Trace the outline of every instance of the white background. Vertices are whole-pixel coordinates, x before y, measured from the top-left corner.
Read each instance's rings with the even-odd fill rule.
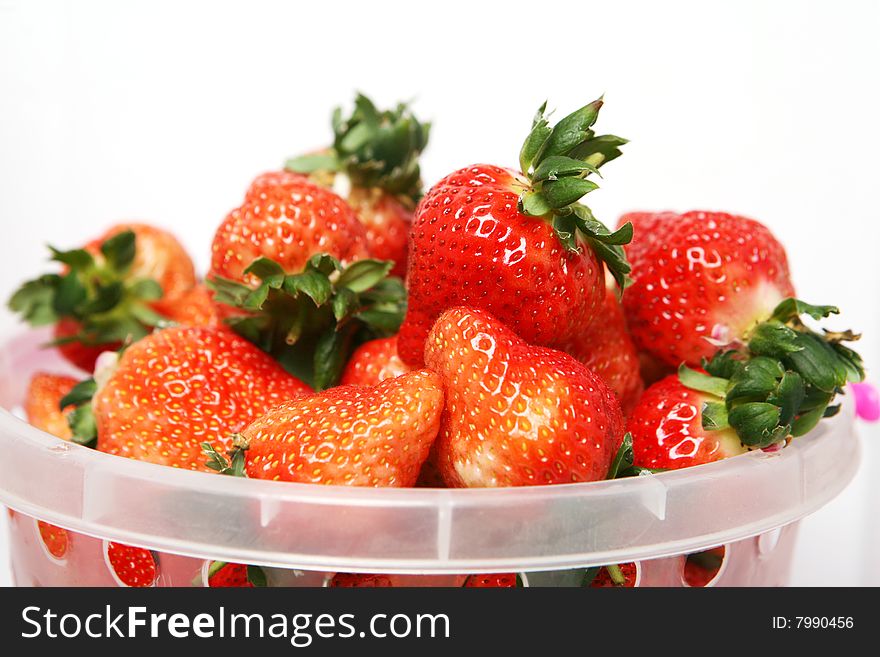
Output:
[[[608,180],[589,198],[596,214],[610,222],[627,209],[721,209],[751,215],[767,223],[786,244],[800,295],[809,301],[841,305],[845,322],[867,334],[860,349],[875,372],[880,364],[880,289],[878,200],[880,8],[879,2],[524,2],[238,2],[0,2],[0,293],[4,299],[22,278],[43,270],[44,242],[75,246],[118,219],[145,219],[173,228],[205,265],[212,231],[257,172],[279,166],[285,156],[327,143],[329,110],[361,89],[383,103],[414,97],[418,112],[436,123],[423,171],[428,184],[455,168],[480,160],[513,166],[533,112],[545,98],[565,113],[605,92],[607,101],[598,127],[630,138],[625,157],[603,170]],[[875,522],[880,485],[867,474],[880,465],[877,428],[865,428],[866,465],[848,493],[804,523],[794,582],[801,584],[880,584],[880,531]],[[0,328],[10,330],[13,320],[3,314]],[[1,529],[0,564],[7,558]]]

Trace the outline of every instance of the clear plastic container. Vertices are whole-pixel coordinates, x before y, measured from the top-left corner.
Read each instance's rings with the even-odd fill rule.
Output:
[[[778,453],[756,452],[689,469],[624,480],[546,487],[458,490],[344,488],[241,479],[178,470],[116,457],[60,441],[14,416],[32,372],[69,370],[52,350],[39,349],[46,335],[34,331],[8,341],[0,352],[0,501],[12,509],[11,554],[18,584],[118,584],[106,564],[107,541],[146,548],[157,553],[156,584],[200,584],[205,564],[213,560],[269,566],[269,583],[320,585],[335,572],[394,573],[400,583],[458,584],[467,573],[526,572],[532,584],[570,583],[584,567],[640,561],[638,585],[682,585],[686,554],[725,544],[724,564],[712,583],[757,585],[786,583],[796,521],[832,500],[853,478],[860,456],[852,406],[846,399],[841,413]],[[70,530],[62,558],[54,557],[42,536],[36,519]]]

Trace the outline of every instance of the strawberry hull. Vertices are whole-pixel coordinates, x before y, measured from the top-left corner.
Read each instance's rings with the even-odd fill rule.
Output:
[[[169,468],[109,455],[60,440],[22,422],[10,413],[22,403],[31,373],[64,369],[56,352],[39,350],[47,334],[33,331],[0,346],[0,446],[9,457],[0,461],[0,503],[12,507],[10,545],[17,584],[118,586],[105,558],[105,541],[142,548],[156,557],[155,586],[192,584],[206,561],[264,565],[269,585],[323,585],[326,577],[336,573],[385,573],[410,583],[406,576],[421,573],[446,584],[468,574],[526,573],[531,586],[573,581],[577,576],[550,576],[546,571],[576,571],[592,566],[637,562],[641,565],[640,586],[682,585],[686,555],[724,544],[727,563],[713,585],[785,584],[798,520],[833,499],[851,480],[859,461],[851,396],[846,397],[841,413],[774,454],[758,451],[695,467],[631,479],[559,485],[476,490],[390,489],[352,488],[230,478]],[[40,530],[35,518],[67,532]]]

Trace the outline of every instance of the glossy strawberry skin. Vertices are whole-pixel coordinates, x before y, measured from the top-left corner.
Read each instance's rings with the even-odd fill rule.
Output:
[[[426,370],[418,370],[371,386],[339,386],[311,396],[275,407],[241,432],[248,443],[246,473],[252,478],[327,484],[381,487],[409,487],[415,484],[421,467],[437,434],[443,409],[443,389],[439,376]]]
[[[705,394],[685,387],[676,374],[664,378],[647,389],[628,420],[627,427],[633,438],[634,465],[647,468],[675,469],[703,464],[744,453],[746,450],[733,430],[707,431],[702,428],[702,406],[708,398]]]
[[[253,584],[248,579],[247,565],[232,563],[227,563],[215,573],[209,577],[209,587],[214,588],[253,588]]]
[[[584,248],[578,253],[566,251],[546,220],[521,214],[517,208],[518,199],[528,183],[512,171],[489,165],[476,165],[453,173],[439,182],[426,194],[416,211],[410,236],[410,249],[407,279],[410,294],[407,314],[399,334],[399,353],[405,362],[419,366],[423,361],[425,340],[436,318],[446,309],[456,306],[480,308],[493,314],[530,344],[559,346],[575,337],[596,316],[604,297],[604,269],[591,249]]]
[[[70,543],[70,534],[64,529],[50,524],[43,521],[37,521],[37,526],[41,541],[50,555],[56,559],[64,559],[67,555]]]
[[[78,382],[74,377],[44,373],[36,373],[31,380],[26,395],[24,406],[25,413],[29,423],[35,427],[62,439],[69,441],[72,437],[72,432],[67,421],[67,417],[72,407],[68,407],[62,412],[60,405],[62,398],[67,395]]]
[[[634,238],[627,248],[634,284],[624,293],[624,307],[629,328],[637,347],[676,367],[683,362],[699,367],[702,358],[711,356],[718,347],[704,339],[709,337],[726,342],[741,338],[754,324],[767,318],[780,301],[794,295],[784,249],[765,226],[748,218],[721,213],[695,211],[680,215],[661,213],[655,216],[625,216],[621,219],[634,221]]]
[[[602,309],[599,314],[588,327],[567,346],[565,350],[603,379],[606,384],[614,391],[620,401],[623,413],[626,417],[635,406],[644,389],[640,372],[639,357],[628,331],[622,308],[616,294],[616,290],[607,289]]]
[[[446,410],[436,446],[438,465],[449,487],[493,487],[571,483],[604,479],[622,438],[623,422],[618,399],[599,377],[566,353],[529,345],[485,311],[459,307],[444,312],[431,330],[426,346],[426,364],[443,377],[446,388]]]
[[[134,547],[118,543],[108,542],[106,546],[106,553],[108,564],[122,584],[129,587],[152,587],[158,575],[158,569],[155,559],[150,551],[142,548]]]
[[[304,383],[286,373],[273,359],[245,340],[224,329],[177,327],[158,331],[129,347],[122,355],[115,371],[106,385],[94,397],[93,404],[98,430],[98,451],[181,468],[207,471],[200,442],[211,442],[219,451],[231,448],[230,437],[275,405],[311,391]]]
[[[401,360],[397,352],[397,336],[369,341],[357,348],[350,358],[340,379],[340,385],[374,385],[389,378],[394,378],[412,370]]]
[[[289,273],[299,272],[311,256],[318,253],[327,253],[346,263],[369,257],[365,230],[348,204],[333,192],[310,181],[301,175],[276,173],[263,175],[254,182],[244,203],[229,214],[217,230],[212,245],[211,277],[216,276],[256,285],[258,281],[252,276],[244,276],[244,270],[258,257],[266,257],[277,262]]]

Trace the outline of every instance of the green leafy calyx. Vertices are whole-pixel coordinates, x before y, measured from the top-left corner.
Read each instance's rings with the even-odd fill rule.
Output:
[[[745,446],[761,448],[810,432],[822,418],[835,415],[840,405],[831,405],[837,394],[842,393],[846,382],[857,382],[864,379],[864,370],[860,356],[842,343],[859,339],[852,331],[818,333],[807,326],[801,318],[804,314],[817,321],[839,312],[833,306],[814,306],[790,297],[779,304],[769,319],[753,328],[746,337],[745,346],[739,350],[721,350],[710,360],[704,362],[702,372],[681,365],[678,376],[685,386],[702,392],[709,396],[702,409],[702,425],[705,430],[733,429]]]
[[[72,432],[72,442],[89,447],[96,448],[98,435],[96,422],[92,407],[92,400],[97,391],[97,385],[95,379],[89,378],[78,383],[61,399],[59,405],[61,411],[73,405],[73,410],[69,413],[67,420]]]
[[[519,198],[519,210],[527,215],[549,218],[559,240],[568,250],[578,251],[584,241],[606,265],[622,291],[629,283],[630,266],[622,248],[632,240],[632,226],[628,224],[613,232],[596,219],[589,208],[579,201],[586,195],[599,187],[589,176],[598,174],[601,166],[621,155],[620,147],[626,143],[625,139],[611,135],[596,135],[592,129],[604,100],[600,98],[570,114],[551,127],[546,114],[546,102],[540,107],[533,121],[532,129],[520,150],[520,168],[530,181],[530,187]]]
[[[90,346],[111,344],[140,339],[165,322],[166,318],[154,311],[150,304],[163,296],[162,287],[154,279],[131,276],[131,269],[136,250],[136,236],[131,230],[118,233],[101,244],[99,257],[94,256],[85,249],[62,251],[50,247],[53,261],[64,265],[65,271],[59,274],[47,274],[25,283],[15,292],[8,302],[9,308],[33,326],[52,325],[63,319],[74,319],[80,327],[79,333],[56,340],[56,344],[77,342]]]
[[[334,140],[332,148],[319,153],[305,155],[288,160],[285,166],[288,170],[306,174],[345,172],[355,186],[368,189],[377,188],[399,197],[412,208],[419,199],[422,191],[419,157],[427,145],[431,124],[419,122],[406,102],[391,110],[380,111],[371,100],[362,94],[357,94],[354,111],[344,118],[342,108],[335,108],[332,119]]]
[[[301,272],[288,275],[277,262],[264,257],[254,261],[245,272],[258,278],[260,283],[256,288],[218,277],[208,282],[219,302],[240,309],[243,314],[228,319],[227,323],[237,332],[277,359],[288,371],[318,390],[323,390],[336,384],[352,351],[365,341],[396,334],[405,313],[406,295],[402,280],[388,276],[394,262],[368,259],[357,261],[345,267],[337,259],[325,254],[317,254],[311,258]]]

